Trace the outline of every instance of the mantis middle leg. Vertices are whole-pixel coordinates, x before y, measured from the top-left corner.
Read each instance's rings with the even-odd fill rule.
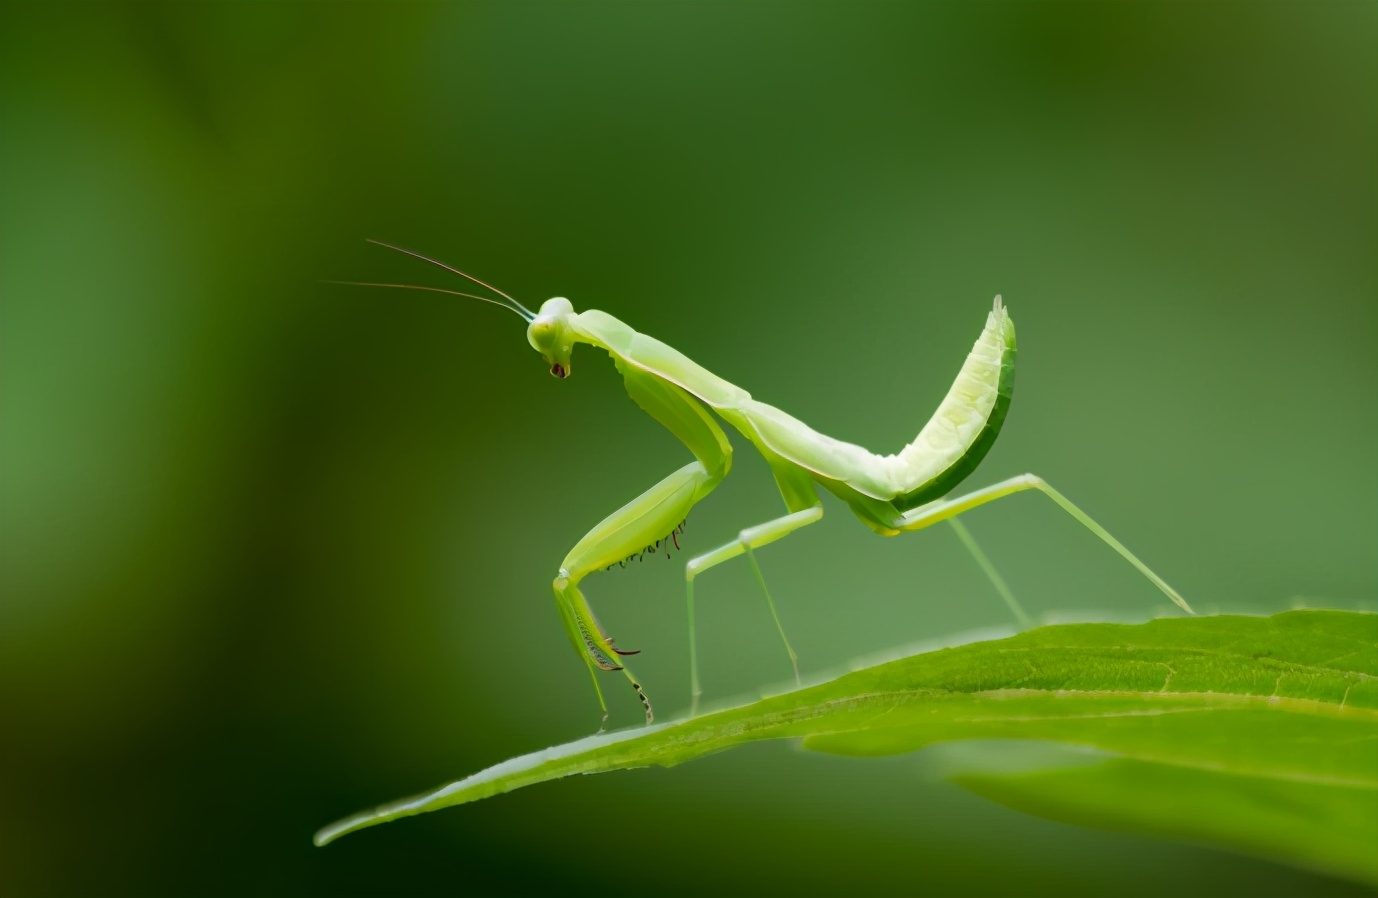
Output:
[[[698,574],[742,554],[747,556],[755,576],[764,593],[770,613],[792,664],[796,685],[800,682],[797,654],[788,640],[771,594],[754,553],[755,549],[775,541],[822,518],[823,508],[807,476],[781,464],[771,464],[776,481],[790,511],[785,515],[742,530],[736,539],[690,560],[685,568],[691,680],[691,699],[690,716],[695,716],[702,691],[698,672],[694,594],[694,580]]]

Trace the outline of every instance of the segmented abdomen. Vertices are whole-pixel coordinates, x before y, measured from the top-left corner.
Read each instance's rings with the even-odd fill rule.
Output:
[[[758,438],[763,446],[820,477],[842,482],[870,498],[895,501],[906,508],[914,496],[942,495],[973,469],[994,441],[1012,396],[1015,347],[1014,326],[998,297],[984,328],[940,406],[915,439],[898,454],[881,456],[862,447],[821,434],[781,410],[749,398],[731,410],[723,409],[721,414],[750,437]]]

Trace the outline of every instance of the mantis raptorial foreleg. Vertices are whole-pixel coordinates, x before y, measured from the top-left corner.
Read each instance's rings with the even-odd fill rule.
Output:
[[[652,707],[638,681],[620,660],[622,654],[600,627],[578,585],[585,576],[638,553],[673,532],[700,496],[714,487],[722,478],[713,476],[696,460],[678,470],[605,519],[581,539],[565,558],[553,583],[553,589],[569,639],[585,659],[594,675],[594,683],[606,720],[607,708],[597,681],[596,669],[623,670],[642,702],[649,722],[653,717]]]
[[[577,584],[588,574],[611,566],[674,534],[693,506],[719,484],[730,468],[731,446],[723,432],[698,402],[676,386],[647,375],[630,366],[619,366],[632,399],[682,441],[698,459],[678,470],[599,523],[569,552],[553,585],[567,633],[590,667],[597,688],[596,670],[623,670],[643,703],[648,721],[653,719],[652,707],[639,683],[620,660],[622,654],[600,628]],[[607,707],[598,688],[606,721]]]
[[[911,510],[900,518],[897,529],[904,531],[918,530],[940,521],[953,518],[974,508],[1021,491],[1032,489],[1039,490],[1128,561],[1159,588],[1167,597],[1184,610],[1192,612],[1187,603],[1176,591],[1086,513],[1036,475],[1023,474],[959,497],[930,503]],[[980,562],[984,556],[977,550],[974,554]],[[969,533],[964,541],[971,548]],[[996,574],[995,583],[1003,584]]]

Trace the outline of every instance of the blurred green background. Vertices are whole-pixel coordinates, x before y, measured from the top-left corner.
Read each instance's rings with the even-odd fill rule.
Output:
[[[0,890],[6,894],[447,893],[1349,894],[1355,886],[1218,852],[1047,823],[987,804],[931,777],[922,756],[859,762],[762,745],[685,767],[566,781],[311,847],[313,829],[345,814],[592,731],[598,708],[548,592],[558,561],[587,528],[688,457],[626,398],[608,360],[585,347],[565,383],[546,374],[515,317],[473,302],[325,284],[330,278],[460,284],[362,238],[393,240],[476,272],[533,305],[554,294],[610,312],[830,434],[888,452],[910,440],[949,385],[998,292],[1020,328],[1019,390],[1005,432],[972,484],[1037,471],[1107,524],[1202,610],[1273,612],[1297,602],[1372,609],[1378,594],[1378,402],[1378,4],[1173,4],[6,4],[0,7],[0,514]],[[1010,621],[949,531],[879,540],[830,500],[826,519],[760,556],[807,672],[819,676],[867,653]],[[1141,617],[1168,609],[1155,589],[1045,500],[1025,496],[971,514],[968,523],[1033,612]],[[681,557],[589,579],[586,592],[667,719],[685,710],[688,692]],[[722,702],[785,681],[789,668],[747,567],[736,563],[700,580],[706,698]],[[703,551],[782,508],[761,460],[741,451],[733,476],[687,522],[687,552]],[[635,696],[607,677],[614,726],[638,723]]]

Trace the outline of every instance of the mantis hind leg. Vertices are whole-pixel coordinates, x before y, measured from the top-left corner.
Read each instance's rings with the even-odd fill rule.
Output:
[[[968,534],[955,518],[959,515],[974,508],[1021,491],[1032,489],[1040,491],[1129,562],[1178,606],[1189,613],[1194,613],[1182,596],[1099,524],[1041,478],[1031,474],[1024,474],[956,498],[938,501],[914,509],[902,515],[895,528],[902,531],[918,530],[944,520],[950,520],[960,536],[1000,589],[1003,582]],[[1006,586],[1001,595],[1009,590]],[[1006,601],[1014,599],[1011,594]]]
[[[1032,625],[1032,621],[1003,578],[963,523],[955,516],[947,519],[958,538],[976,562],[1018,622],[1021,628],[1027,628]]]

